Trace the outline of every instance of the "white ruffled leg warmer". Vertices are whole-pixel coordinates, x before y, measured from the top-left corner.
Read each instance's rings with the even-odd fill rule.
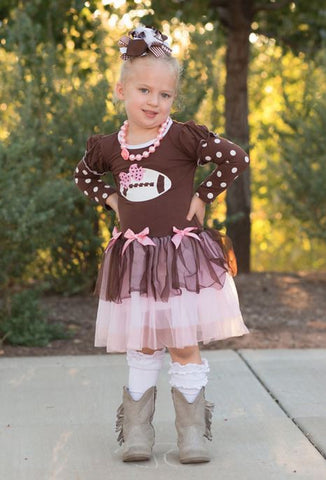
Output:
[[[170,363],[170,367],[169,371],[170,377],[170,385],[178,389],[185,397],[188,403],[193,403],[195,400],[202,387],[206,386],[208,380],[207,375],[209,371],[209,366],[206,359],[202,359],[202,364],[196,364],[190,363],[182,366],[179,362]]]
[[[149,388],[156,385],[159,373],[160,370],[163,364],[165,353],[165,349],[156,351],[151,355],[133,350],[127,350],[127,361],[129,368],[129,378],[128,389],[133,400],[138,401]]]

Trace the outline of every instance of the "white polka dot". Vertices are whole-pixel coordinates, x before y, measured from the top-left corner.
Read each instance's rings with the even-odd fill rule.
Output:
[[[76,167],[75,172],[78,173],[79,173],[79,169],[80,168]]]
[[[94,187],[93,190],[93,192],[97,192],[98,191],[98,187]]]
[[[217,176],[220,177],[222,176],[222,173],[219,169],[217,172]]]
[[[245,161],[245,162],[249,163],[249,157],[247,156],[246,155],[244,159]]]
[[[233,167],[231,171],[232,173],[236,173],[238,169],[235,167]]]
[[[110,188],[110,186],[109,185],[105,185],[105,188]]]
[[[209,199],[212,199],[214,195],[212,193],[208,193],[207,196]]]
[[[88,195],[88,193],[85,189],[84,193],[87,197]]]
[[[223,182],[219,184],[221,185],[220,186],[223,188],[225,188],[227,185],[227,183]]]
[[[212,182],[210,181],[209,180],[206,184],[207,187],[211,187],[212,186]]]
[[[81,172],[85,175],[86,175],[89,173],[85,170],[84,170]]]
[[[207,147],[207,142],[206,142],[202,144],[202,147]]]
[[[102,180],[98,179],[97,182],[102,183]]]
[[[235,180],[239,177],[237,176],[233,179]]]
[[[229,140],[228,141],[227,139],[228,143],[233,144],[233,142]]]
[[[211,157],[210,156],[206,156],[205,159],[206,161],[210,161],[211,159]]]
[[[199,197],[199,193],[197,192],[195,192],[195,194],[198,198]]]
[[[106,199],[108,196],[108,194],[104,193],[102,196],[102,198]]]
[[[222,156],[222,152],[218,152],[220,151],[216,152],[216,156],[217,158],[221,158]]]
[[[96,196],[95,198],[96,202],[99,202],[99,200]]]
[[[227,159],[225,163],[228,164],[231,162],[228,160]]]
[[[76,185],[78,182],[78,178],[76,178],[75,181]]]
[[[90,180],[92,179],[88,178],[84,181],[88,184],[92,181]]]
[[[236,155],[236,151],[235,150],[231,150],[230,153],[231,156],[235,156]]]
[[[218,138],[217,138],[213,141],[217,144],[221,142],[222,141]]]

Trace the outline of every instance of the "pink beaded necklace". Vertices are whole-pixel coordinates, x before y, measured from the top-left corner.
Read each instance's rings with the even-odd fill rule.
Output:
[[[126,120],[121,127],[118,136],[121,148],[121,155],[124,160],[135,161],[133,160],[139,161],[143,158],[148,158],[150,154],[155,152],[155,151],[159,146],[164,134],[170,119],[169,116],[162,124],[159,129],[157,137],[154,140],[152,145],[146,150],[141,154],[133,155],[135,154],[130,154],[126,146],[127,144],[126,138],[128,130],[128,121]]]

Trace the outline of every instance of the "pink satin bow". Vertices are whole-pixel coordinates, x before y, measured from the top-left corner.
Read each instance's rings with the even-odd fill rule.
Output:
[[[171,239],[174,244],[175,244],[176,248],[178,248],[184,236],[190,236],[197,239],[197,240],[201,240],[199,236],[191,231],[197,229],[197,227],[186,227],[185,229],[181,230],[173,226],[173,230],[176,234]]]
[[[112,236],[105,250],[105,252],[107,252],[109,248],[113,246],[113,245],[122,233],[120,230],[119,232],[116,226],[115,226],[112,233]]]
[[[122,252],[122,256],[129,244],[135,240],[137,240],[140,244],[145,245],[151,245],[156,246],[154,242],[147,236],[149,232],[149,228],[147,226],[146,228],[137,234],[136,234],[130,229],[129,229],[124,233],[124,237],[128,239],[124,245]]]

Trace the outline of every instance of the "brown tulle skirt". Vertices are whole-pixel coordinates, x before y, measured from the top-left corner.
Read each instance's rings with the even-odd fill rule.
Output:
[[[110,242],[104,254],[96,285],[95,292],[101,300],[119,303],[131,297],[132,291],[160,302],[168,302],[171,297],[181,295],[184,288],[189,292],[199,293],[201,289],[211,287],[218,289],[223,288],[226,272],[236,275],[236,262],[230,239],[222,234],[217,230],[208,228],[199,228],[196,232],[200,240],[189,236],[185,236],[177,249],[171,240],[171,236],[157,237],[150,237],[155,245],[142,245],[136,240],[129,244],[122,256],[122,251],[126,240],[122,235],[115,240]]]

